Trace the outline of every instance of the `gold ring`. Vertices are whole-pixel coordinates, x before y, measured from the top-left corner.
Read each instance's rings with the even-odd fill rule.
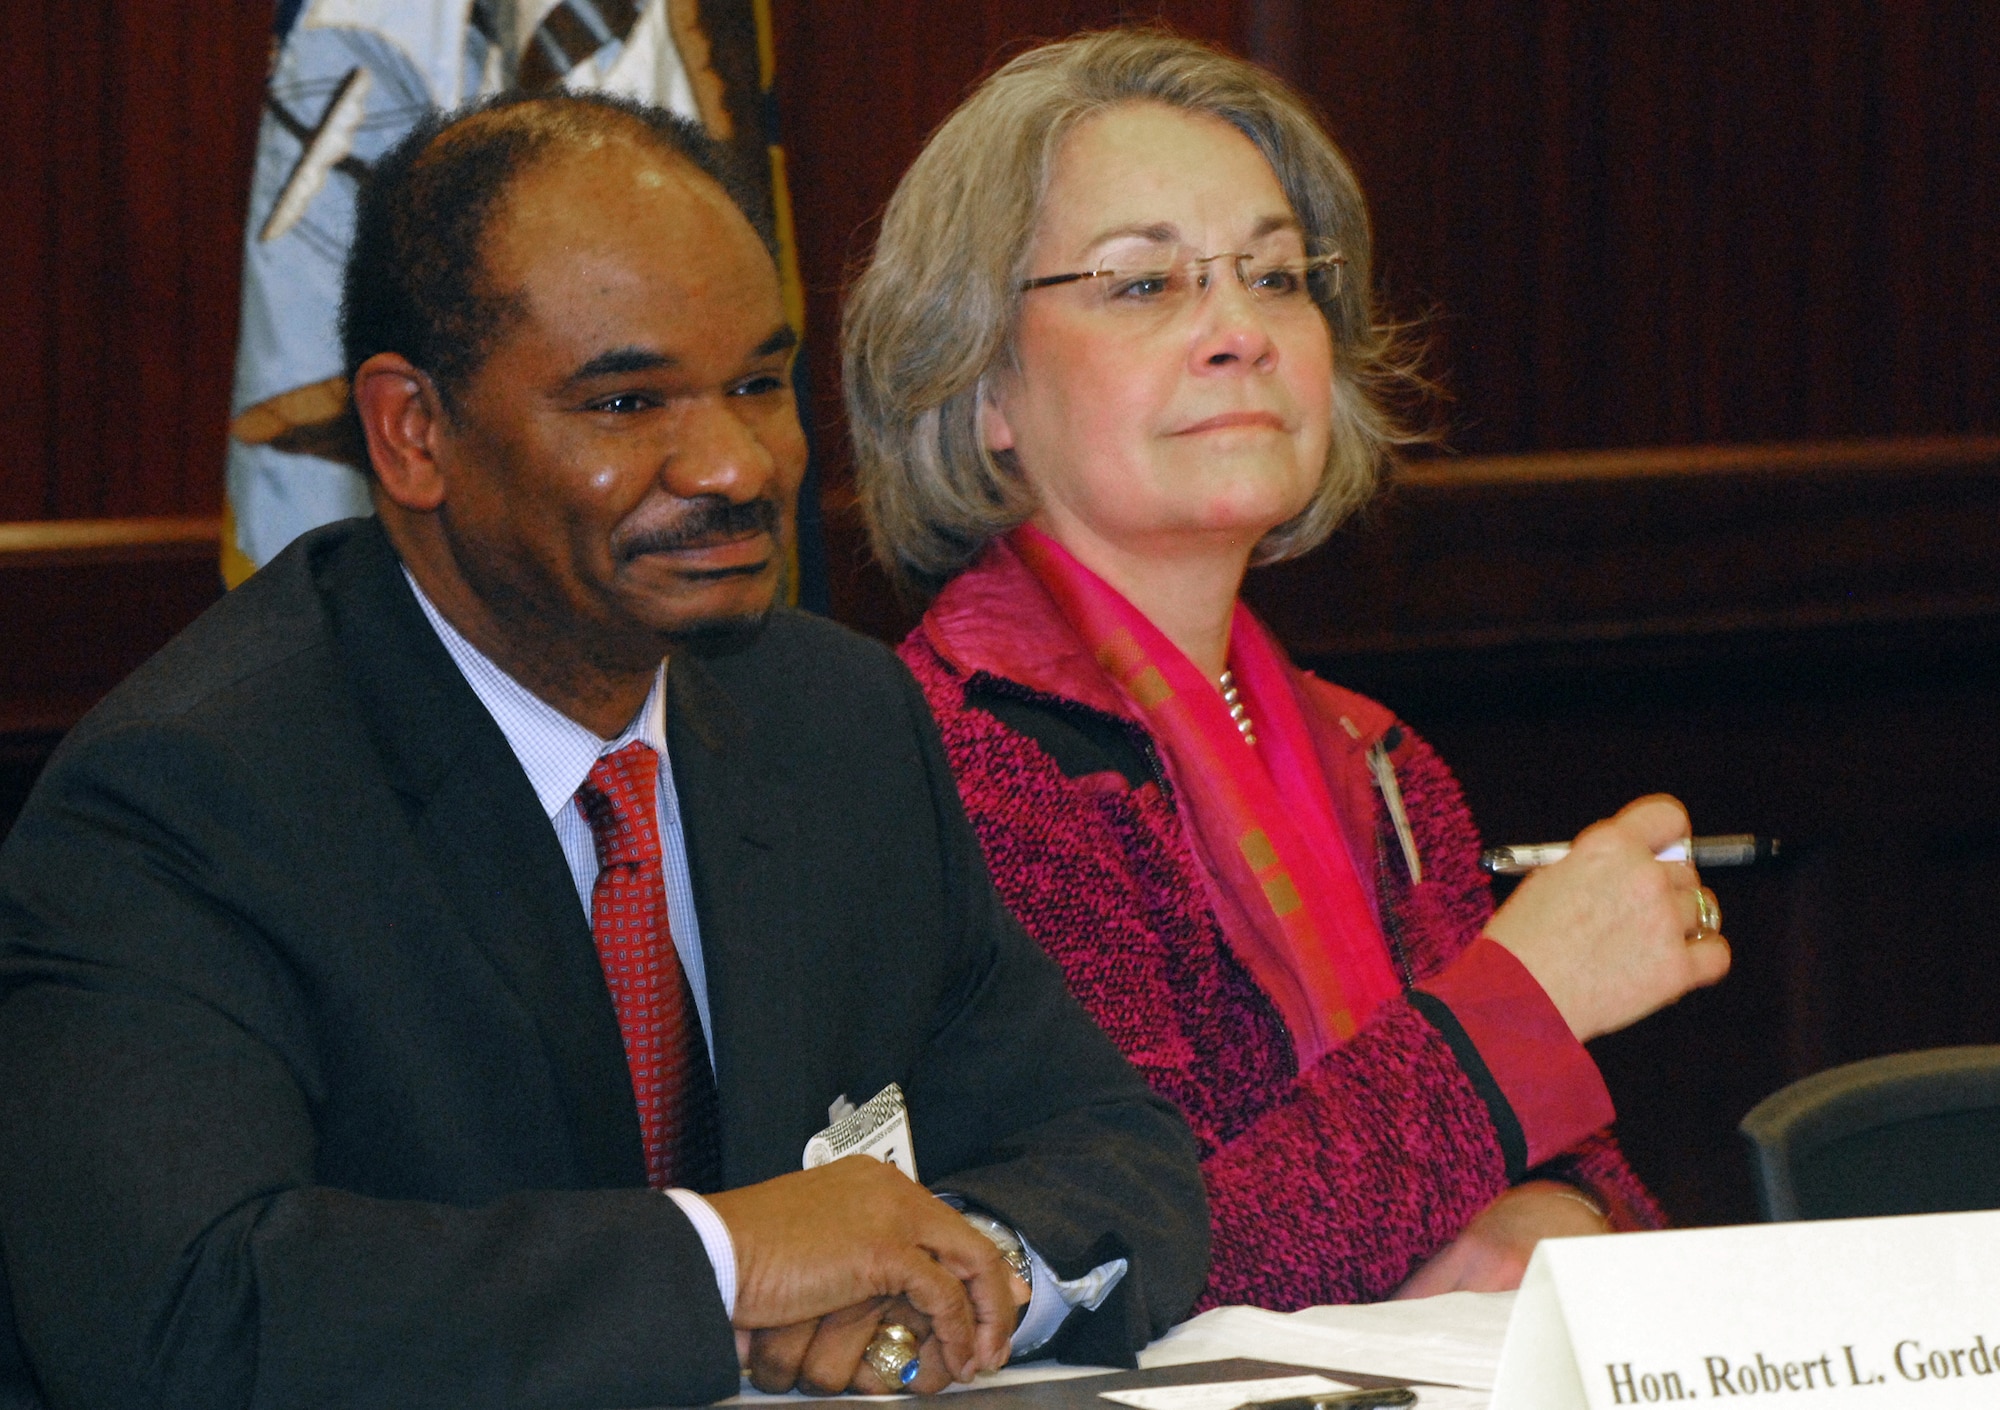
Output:
[[[1702,886],[1697,892],[1698,916],[1695,939],[1701,939],[1719,933],[1721,919],[1719,906],[1711,890]]]
[[[865,1351],[863,1358],[878,1374],[886,1385],[899,1388],[907,1387],[914,1381],[920,1370],[918,1355],[920,1343],[914,1332],[905,1325],[886,1321],[881,1325]]]

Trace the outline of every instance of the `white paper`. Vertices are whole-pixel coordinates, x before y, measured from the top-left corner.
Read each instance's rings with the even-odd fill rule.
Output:
[[[1537,1248],[1515,1305],[1493,1397],[1493,1410],[1596,1410],[1688,1400],[1729,1400],[1921,1410],[2000,1405],[2000,1210],[1979,1213],[1791,1223],[1545,1241]]]
[[[1363,1305],[1315,1307],[1287,1315],[1244,1306],[1213,1309],[1177,1327],[1138,1354],[1143,1368],[1239,1357],[1485,1390],[1492,1388],[1515,1294],[1458,1292],[1423,1299]]]
[[[1369,1305],[1317,1307],[1286,1315],[1243,1306],[1214,1309],[1178,1326],[1138,1354],[1142,1369],[1242,1357],[1446,1384],[1418,1387],[1420,1410],[1485,1410],[1515,1294],[1452,1293],[1425,1299]],[[1113,1368],[1074,1367],[1045,1360],[1013,1365],[948,1391],[984,1389],[1111,1374]],[[803,1394],[766,1395],[747,1388],[724,1405],[807,1399]],[[845,1396],[842,1400],[913,1398]]]
[[[1137,1354],[1140,1367],[1148,1368],[1241,1358],[1441,1384],[1418,1387],[1420,1410],[1486,1410],[1516,1294],[1453,1293],[1425,1299],[1365,1305],[1315,1307],[1287,1315],[1244,1306],[1214,1309],[1180,1325]],[[954,1390],[976,1390],[1111,1373],[1112,1368],[1072,1367],[1045,1360],[1009,1366]],[[808,1399],[802,1395],[767,1396],[748,1389],[725,1404]]]
[[[942,1394],[991,1389],[1051,1381],[1116,1374],[1115,1368],[1075,1367],[1044,1361],[1006,1367],[997,1373],[983,1374],[970,1385],[951,1384]],[[1418,1387],[1418,1410],[1489,1410],[1488,1391],[1426,1385]],[[821,1398],[798,1393],[768,1394],[746,1387],[740,1394],[717,1403],[728,1406],[810,1401]],[[873,1396],[845,1395],[831,1399],[844,1403],[916,1400],[914,1395]]]

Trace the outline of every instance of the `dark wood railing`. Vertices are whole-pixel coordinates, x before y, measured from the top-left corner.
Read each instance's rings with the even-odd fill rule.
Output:
[[[1541,647],[1957,619],[2000,612],[2000,436],[1959,436],[1751,446],[1685,447],[1427,461],[1403,472],[1383,497],[1320,554],[1252,576],[1252,596],[1293,649],[1304,656],[1394,656],[1531,646]]]
[[[99,698],[220,595],[217,522],[213,517],[0,523],[0,634],[0,739],[61,734]]]

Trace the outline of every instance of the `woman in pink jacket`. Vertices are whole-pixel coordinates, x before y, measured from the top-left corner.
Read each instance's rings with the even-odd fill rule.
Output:
[[[1293,94],[1258,69],[1172,35],[1143,30],[1086,35],[1023,54],[985,83],[935,135],[899,187],[846,315],[844,371],[863,502],[877,552],[905,587],[933,601],[902,652],[927,694],[1001,894],[1130,1059],[1186,1113],[1204,1153],[1215,1242],[1206,1301],[1284,1307],[1516,1284],[1536,1239],[1657,1224],[1659,1212],[1610,1139],[1611,1102],[1582,1041],[1623,1026],[1726,972],[1729,952],[1693,868],[1653,857],[1690,828],[1674,799],[1644,798],[1580,836],[1570,858],[1532,877],[1496,913],[1477,865],[1477,834],[1444,764],[1382,707],[1302,673],[1237,598],[1246,567],[1308,551],[1366,496],[1398,431],[1386,405],[1407,372],[1373,313],[1366,209],[1346,163]]]

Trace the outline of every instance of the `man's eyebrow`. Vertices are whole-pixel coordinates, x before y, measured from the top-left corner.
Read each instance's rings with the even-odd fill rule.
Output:
[[[678,365],[678,359],[657,350],[638,346],[627,346],[609,350],[592,357],[568,376],[567,383],[573,385],[598,378],[671,368]],[[797,333],[787,324],[782,324],[751,352],[752,359],[760,359],[791,350],[798,345]]]
[[[654,370],[675,365],[676,359],[656,350],[634,346],[627,346],[606,351],[591,358],[570,374],[567,381],[572,384],[588,381],[599,377]]]
[[[798,334],[789,324],[782,324],[754,349],[752,354],[752,358],[763,358],[782,352],[789,351],[798,346]]]

